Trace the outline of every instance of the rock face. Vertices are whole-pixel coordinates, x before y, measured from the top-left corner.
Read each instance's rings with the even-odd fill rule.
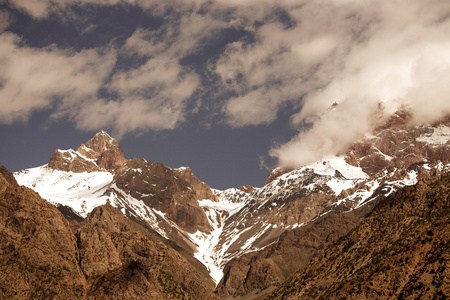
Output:
[[[78,265],[76,240],[72,233],[68,223],[57,209],[29,188],[19,186],[11,175],[4,167],[0,167],[0,263],[1,267],[0,278],[0,299],[84,299],[86,290],[86,285],[84,277]]]
[[[19,186],[13,177],[4,167],[0,167],[0,263],[2,272],[0,274],[0,299],[218,299],[213,292],[213,283],[206,275],[202,275],[177,252],[163,243],[141,226],[125,217],[120,211],[110,205],[100,206],[94,209],[86,219],[71,228],[58,209],[44,200],[36,193],[28,188]]]
[[[270,183],[276,179],[278,177],[290,171],[292,171],[291,169],[277,168],[270,170],[267,180],[264,184],[265,185],[266,185]]]
[[[219,294],[224,297],[238,297],[250,300],[257,293],[258,297],[277,286],[296,270],[304,265],[312,258],[316,251],[336,240],[351,229],[376,204],[394,191],[406,185],[410,185],[422,178],[438,178],[449,169],[447,164],[450,154],[450,126],[449,119],[445,119],[435,124],[418,126],[409,125],[410,116],[407,112],[399,111],[382,126],[378,127],[372,136],[366,137],[363,141],[353,144],[348,153],[341,157],[351,167],[360,167],[367,175],[352,182],[353,174],[341,167],[342,173],[336,170],[333,175],[328,170],[332,170],[333,162],[325,160],[309,167],[288,172],[278,168],[271,172],[265,186],[250,196],[245,208],[230,218],[229,223],[245,224],[241,228],[252,228],[245,233],[250,233],[262,223],[267,230],[253,242],[253,246],[266,245],[275,242],[269,238],[279,237],[279,241],[258,252],[248,253],[230,260],[224,267],[224,277],[217,287]],[[232,246],[230,252],[242,249],[242,245]],[[242,244],[247,245],[243,234]],[[291,230],[297,224],[302,227]],[[337,189],[336,186],[347,187]],[[282,249],[279,253],[275,249]],[[272,226],[264,224],[277,224]]]
[[[436,181],[423,179],[416,185],[402,189],[383,200],[360,225],[342,238],[334,245],[321,251],[319,255],[315,256],[308,265],[287,281],[269,299],[392,299],[429,299],[436,298],[445,299],[450,297],[450,270],[449,266],[450,256],[448,249],[450,242],[449,232],[450,228],[450,176],[446,176]]]
[[[255,187],[254,187],[250,185],[242,185],[244,186],[240,186],[236,189],[238,189],[246,193],[251,193],[255,191]]]
[[[354,143],[351,147],[347,155],[346,159],[349,164],[361,167],[368,175],[373,175],[386,168],[407,168],[413,164],[424,162],[429,162],[433,163],[437,161],[447,162],[450,161],[450,145],[449,136],[450,118],[443,119],[435,124],[416,126],[410,124],[411,115],[407,111],[401,110],[395,114],[383,125],[375,129],[372,136],[365,137],[361,142]]]
[[[260,251],[246,254],[238,258],[231,261],[225,266],[223,278],[217,287],[218,294],[223,298],[230,297],[242,297],[256,292],[261,297],[265,292],[269,292],[282,283],[291,275],[306,264],[317,251],[334,242],[357,225],[367,210],[357,210],[347,214],[340,214],[330,213],[326,217],[318,219],[305,226],[284,232],[276,243],[267,247]]]
[[[178,172],[159,163],[150,163],[143,159],[138,159],[134,158],[122,166],[119,171],[115,174],[114,181],[118,188],[136,199],[141,200],[148,206],[164,213],[166,217],[173,221],[182,228],[192,233],[198,230],[207,231],[212,230],[204,212],[200,207],[197,201],[197,193],[185,180],[178,177]]]
[[[80,266],[87,279],[91,284],[87,293],[87,299],[214,299],[218,298],[213,293],[213,284],[204,277],[173,249],[159,241],[142,227],[126,218],[120,211],[108,204],[94,209],[82,226],[76,233],[80,256]]]
[[[77,172],[88,172],[105,170],[112,171],[121,166],[127,161],[118,142],[107,134],[105,131],[100,131],[91,139],[77,149],[77,151],[71,150],[56,150],[50,159],[49,163],[49,167],[57,170]]]
[[[174,170],[177,175],[188,183],[196,193],[196,198],[200,200],[204,199],[208,199],[215,202],[218,202],[218,196],[214,195],[211,189],[208,185],[197,178],[191,168],[187,167],[188,168],[184,168],[174,169]]]

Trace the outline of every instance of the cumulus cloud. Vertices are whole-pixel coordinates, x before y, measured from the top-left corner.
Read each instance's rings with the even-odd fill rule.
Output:
[[[282,23],[268,21],[255,30],[256,42],[249,46],[243,42],[230,45],[215,68],[227,86],[237,92],[237,96],[229,100],[224,108],[230,124],[240,126],[264,124],[275,120],[278,109],[288,102],[296,104],[299,109],[291,117],[292,126],[300,128],[299,134],[288,143],[272,148],[271,155],[279,160],[280,165],[286,167],[297,167],[346,150],[350,143],[372,129],[379,112],[378,103],[383,102],[385,109],[382,114],[388,115],[402,105],[407,105],[412,109],[417,122],[430,122],[450,112],[449,90],[445,84],[450,78],[450,69],[447,38],[450,24],[450,3],[442,1],[419,1],[380,1],[353,1],[305,2],[286,10],[297,25],[293,28],[284,28]],[[329,110],[334,102],[341,103],[335,109]],[[303,124],[309,124],[310,129],[305,131]]]
[[[0,10],[0,32],[1,32],[7,28],[9,26],[10,22],[10,18],[9,14],[5,11]]]
[[[79,52],[59,49],[56,44],[46,48],[31,48],[19,37],[9,32],[3,32],[0,36],[0,61],[4,62],[5,67],[0,70],[0,94],[4,108],[0,115],[0,122],[9,124],[18,121],[26,121],[31,113],[37,110],[47,109],[52,111],[52,119],[68,118],[76,123],[77,127],[83,130],[109,129],[119,138],[125,134],[134,131],[172,129],[183,120],[188,112],[186,108],[189,99],[200,84],[199,75],[188,67],[180,65],[180,60],[196,48],[199,40],[206,37],[206,33],[214,31],[216,22],[211,15],[192,15],[188,10],[168,19],[159,30],[150,30],[139,28],[119,47],[108,46]],[[56,13],[65,8],[64,2],[54,1],[42,1],[42,11],[23,1],[12,1],[17,7],[26,6],[29,14],[36,18],[43,18],[52,13]],[[137,58],[142,62],[125,68],[116,68],[115,64],[119,57],[125,61]],[[113,5],[116,1],[78,1],[78,3],[94,3],[98,5]],[[98,96],[105,91],[109,94],[102,97]]]
[[[7,124],[18,121],[26,121],[32,111],[54,108],[57,104],[57,108],[75,102],[85,102],[91,100],[101,86],[114,65],[114,56],[110,51],[103,52],[96,50],[88,50],[77,52],[59,49],[53,46],[41,49],[37,49],[21,46],[21,38],[11,33],[5,32],[0,35],[0,60],[2,67],[0,71],[0,104],[2,108],[0,115],[0,121]]]
[[[402,105],[408,105],[413,111],[417,123],[430,122],[449,112],[450,48],[450,2],[439,0],[384,1],[336,0],[323,1],[295,0],[268,1],[244,0],[175,0],[167,1],[113,0],[76,0],[68,2],[63,0],[10,0],[10,5],[27,13],[37,20],[64,13],[76,5],[135,5],[165,20],[159,29],[138,28],[123,44],[114,48],[110,46],[77,52],[59,49],[55,46],[39,49],[27,47],[13,33],[3,32],[0,36],[0,60],[5,67],[0,70],[0,92],[3,109],[0,114],[0,122],[7,123],[24,120],[35,110],[52,108],[54,118],[69,117],[82,129],[112,128],[119,136],[137,130],[171,129],[214,99],[192,99],[196,91],[209,89],[228,97],[215,106],[231,127],[257,126],[274,123],[281,108],[293,107],[290,123],[300,131],[290,142],[274,147],[270,153],[283,166],[296,167],[330,155],[342,153],[351,142],[373,129],[375,119],[391,113]],[[228,43],[218,57],[206,59],[208,72],[217,76],[213,86],[201,86],[205,81],[201,71],[182,63],[183,59],[199,50],[205,42],[213,40],[223,29],[237,28],[249,33],[247,37]],[[117,57],[128,58],[138,57],[141,63],[120,69],[114,67]],[[98,97],[99,91],[105,91],[114,96],[110,99]],[[189,110],[189,101],[195,101],[195,109]],[[0,23],[0,29],[5,30],[9,23]],[[385,110],[379,112],[379,103],[384,103]],[[339,105],[330,109],[336,101]]]

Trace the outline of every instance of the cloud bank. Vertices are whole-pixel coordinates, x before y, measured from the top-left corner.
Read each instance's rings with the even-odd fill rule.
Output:
[[[390,114],[404,104],[412,109],[417,123],[430,122],[450,112],[450,40],[450,2],[442,0],[380,1],[371,0],[275,1],[174,0],[168,1],[102,0],[77,0],[68,2],[60,0],[10,0],[8,10],[0,10],[0,60],[3,66],[0,70],[0,123],[25,122],[34,111],[50,109],[53,118],[69,118],[82,130],[110,129],[119,137],[135,131],[174,129],[202,107],[214,107],[217,121],[236,128],[270,124],[278,118],[280,109],[292,107],[290,123],[300,132],[287,143],[275,146],[270,153],[283,167],[297,167],[331,155],[342,153],[354,141],[373,129],[376,119]],[[26,39],[7,29],[15,21],[10,15],[11,10],[19,10],[37,21],[53,17],[65,22],[82,19],[73,8],[86,5],[108,7],[137,6],[150,15],[162,18],[162,25],[157,28],[138,28],[121,43],[113,41],[101,47],[87,48],[78,51],[59,47],[58,43],[42,48],[29,46]],[[215,41],[227,28],[246,32],[241,38],[231,39],[213,53],[201,52],[210,41]],[[186,62],[186,57],[202,57],[202,62]],[[95,24],[91,24],[85,30],[95,30]],[[218,100],[202,95],[218,95]],[[124,67],[120,61],[133,62]]]

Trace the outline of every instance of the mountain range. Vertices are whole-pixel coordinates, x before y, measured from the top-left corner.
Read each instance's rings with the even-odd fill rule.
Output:
[[[445,230],[448,218],[450,142],[450,116],[432,124],[413,124],[410,112],[404,108],[378,124],[371,134],[350,145],[347,152],[325,158],[312,164],[293,169],[273,169],[262,187],[243,186],[225,190],[213,189],[196,177],[192,169],[185,167],[175,169],[140,158],[126,159],[118,142],[102,130],[76,150],[55,150],[47,165],[11,173],[2,168],[1,189],[1,221],[3,273],[0,292],[6,298],[35,298],[124,299],[247,299],[284,298],[365,299],[373,297],[386,299],[396,297],[413,299],[433,295],[449,297],[447,258],[448,237]]]

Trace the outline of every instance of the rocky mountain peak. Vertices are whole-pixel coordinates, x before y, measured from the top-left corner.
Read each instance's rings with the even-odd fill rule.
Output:
[[[64,171],[81,172],[89,172],[107,170],[112,171],[121,166],[127,161],[125,157],[122,149],[117,141],[104,131],[102,130],[85,143],[78,147],[77,151],[71,150],[56,150],[50,159],[49,164],[51,168]]]
[[[279,167],[272,169],[269,173],[268,177],[265,183],[264,182],[264,186],[268,185],[270,183],[280,176],[284,174],[290,172],[288,171],[292,171],[292,169],[287,169]]]
[[[182,168],[174,169],[174,171],[176,174],[190,185],[195,192],[197,196],[196,196],[198,200],[204,199],[208,199],[217,202],[219,201],[217,196],[213,194],[212,190],[207,184],[196,177],[192,169],[188,167],[180,167]]]
[[[133,158],[125,163],[115,174],[114,181],[117,188],[138,200],[143,201],[146,205],[164,213],[166,218],[174,222],[179,226],[189,232],[194,232],[200,229],[208,232],[211,228],[205,214],[198,204],[198,191],[193,188],[186,180],[178,177],[178,173],[174,170],[159,163],[151,163],[143,159]]]
[[[353,144],[347,153],[346,158],[347,163],[359,167],[370,176],[388,167],[397,168],[407,168],[416,163],[443,161],[443,162],[450,161],[450,120],[448,117],[432,124],[418,125],[416,126],[409,124],[413,117],[408,110],[404,109],[398,111],[389,118],[386,123],[376,128],[372,135],[368,135],[360,141]]]
[[[114,150],[120,147],[119,143],[115,139],[110,136],[104,131],[102,130],[96,134],[89,140],[86,143],[82,145],[76,150],[87,157],[91,159],[95,159],[102,153],[109,150]]]
[[[246,193],[251,193],[255,191],[255,187],[254,187],[250,185],[242,185],[244,186],[239,186],[237,189]]]
[[[18,186],[18,184],[15,178],[4,166],[0,166],[0,173],[3,177],[2,179],[7,183],[10,185],[14,186]]]

